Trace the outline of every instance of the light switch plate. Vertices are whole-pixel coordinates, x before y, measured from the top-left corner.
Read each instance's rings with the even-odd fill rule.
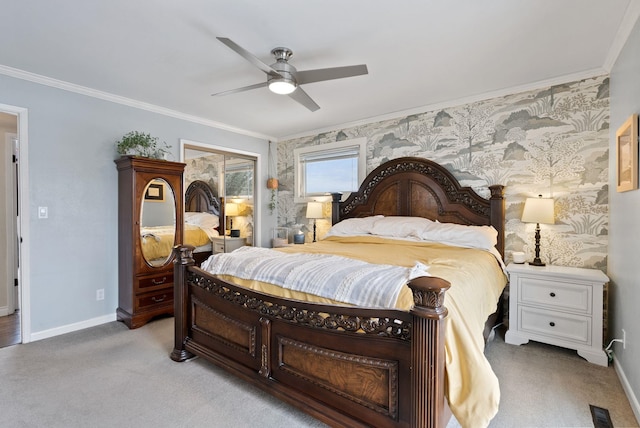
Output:
[[[42,207],[38,207],[38,218],[43,219],[49,218],[48,217],[48,207],[44,207],[40,206]]]

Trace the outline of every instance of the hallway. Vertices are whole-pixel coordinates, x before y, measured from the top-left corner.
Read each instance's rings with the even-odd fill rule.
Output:
[[[19,312],[15,312],[14,314],[2,317],[0,317],[0,348],[9,346],[21,343],[20,322],[20,316]]]

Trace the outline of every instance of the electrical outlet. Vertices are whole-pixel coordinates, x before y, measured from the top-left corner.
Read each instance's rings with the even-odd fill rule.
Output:
[[[623,349],[626,349],[626,333],[624,329],[622,329],[622,341]]]
[[[97,289],[96,292],[96,300],[99,301],[104,300],[104,289]]]

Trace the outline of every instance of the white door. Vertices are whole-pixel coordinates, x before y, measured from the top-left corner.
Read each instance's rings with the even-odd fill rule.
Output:
[[[15,296],[15,285],[17,277],[16,267],[17,237],[16,197],[16,191],[15,170],[13,161],[17,138],[17,116],[6,113],[0,113],[0,141],[2,141],[2,149],[0,155],[0,172],[2,176],[2,186],[0,186],[0,224],[3,229],[0,240],[0,316],[12,315],[17,308],[17,300]]]

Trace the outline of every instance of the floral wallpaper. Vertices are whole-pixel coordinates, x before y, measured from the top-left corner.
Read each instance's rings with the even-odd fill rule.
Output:
[[[553,198],[555,207],[555,225],[541,225],[541,259],[550,264],[606,269],[608,218],[608,180],[609,76],[592,78],[458,106],[341,129],[278,143],[277,167],[280,184],[278,195],[278,222],[280,226],[307,225],[304,204],[295,204],[293,200],[294,178],[293,152],[294,148],[362,137],[367,138],[367,172],[390,159],[406,156],[429,158],[445,166],[463,185],[472,187],[483,196],[489,197],[487,185],[500,184],[506,185],[506,262],[513,251],[524,251],[532,260],[534,249],[534,225],[520,222],[525,199],[539,195]],[[327,202],[325,209],[328,218],[317,222],[319,238],[330,228],[330,208]]]

